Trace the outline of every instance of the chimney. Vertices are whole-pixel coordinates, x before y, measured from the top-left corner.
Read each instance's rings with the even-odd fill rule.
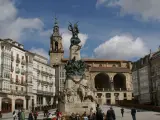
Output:
[[[152,52],[150,48],[150,50],[150,55]]]

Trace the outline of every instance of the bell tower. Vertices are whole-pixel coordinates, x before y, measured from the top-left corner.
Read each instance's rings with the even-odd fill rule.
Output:
[[[53,29],[53,33],[50,38],[50,48],[49,52],[50,60],[50,65],[52,66],[61,64],[61,59],[63,58],[64,52],[62,42],[62,38],[60,34],[59,29],[57,18],[55,18],[55,21]]]

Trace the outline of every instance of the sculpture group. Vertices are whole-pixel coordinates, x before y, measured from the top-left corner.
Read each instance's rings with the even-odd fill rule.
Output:
[[[68,30],[72,32],[72,36],[70,42],[71,42],[70,49],[70,54],[72,54],[73,58],[69,60],[68,61],[65,66],[64,68],[66,71],[66,79],[64,83],[64,89],[61,93],[61,99],[65,106],[68,103],[74,104],[79,103],[79,105],[88,104],[87,102],[89,102],[96,103],[96,99],[94,93],[94,92],[91,88],[90,84],[87,82],[90,80],[86,80],[86,76],[85,73],[88,69],[88,67],[86,63],[81,59],[77,59],[77,56],[80,56],[80,53],[81,46],[79,45],[81,41],[78,36],[78,34],[79,32],[77,23],[74,24],[74,26],[70,23],[69,27],[68,25]],[[76,47],[76,51],[75,49]],[[77,55],[78,53],[79,55]]]

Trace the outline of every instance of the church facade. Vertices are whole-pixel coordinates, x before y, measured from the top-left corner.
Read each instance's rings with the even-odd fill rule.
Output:
[[[131,100],[133,99],[132,90],[132,78],[131,73],[132,65],[131,61],[121,60],[113,60],[90,58],[84,58],[83,61],[89,65],[89,69],[86,71],[85,76],[86,74],[86,79],[90,81],[90,85],[93,90],[95,90],[96,97],[98,101],[99,104],[115,104],[119,101],[126,100]],[[50,58],[50,65],[54,67],[56,72],[55,73],[56,94],[58,95],[60,91],[64,90],[63,89],[63,85],[65,80],[65,73],[64,66],[69,59],[64,58],[64,52],[62,42],[62,38],[59,32],[59,28],[57,20],[55,20],[55,24],[53,29],[53,33],[50,38],[50,48],[49,52]]]

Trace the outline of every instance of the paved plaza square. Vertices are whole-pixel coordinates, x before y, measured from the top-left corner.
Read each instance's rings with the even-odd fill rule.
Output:
[[[146,111],[139,111],[141,112],[137,112],[136,115],[137,120],[160,120],[160,113],[156,112]],[[116,120],[132,120],[132,118],[130,112],[132,110],[128,109],[124,109],[124,117],[121,116],[120,108],[121,109],[120,107],[113,107],[113,108],[115,111],[116,116]],[[105,114],[106,112],[109,108],[111,106],[103,106],[101,107],[104,112]]]

